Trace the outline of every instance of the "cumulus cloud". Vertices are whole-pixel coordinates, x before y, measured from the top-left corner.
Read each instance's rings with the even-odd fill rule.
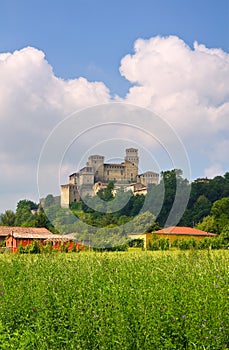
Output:
[[[28,196],[27,193],[36,193],[36,168],[40,151],[45,140],[55,125],[66,117],[69,113],[90,106],[110,101],[110,96],[108,88],[101,82],[90,82],[82,77],[70,80],[64,80],[55,76],[52,67],[45,58],[45,53],[32,47],[27,47],[12,53],[4,53],[0,54],[0,128],[1,132],[0,145],[0,150],[1,168],[0,179],[1,187],[5,189],[2,191],[0,211],[8,206],[12,207],[12,204],[7,203],[7,194],[13,190],[16,192],[20,189],[22,198]]]
[[[211,178],[209,179],[216,177],[214,176],[218,176],[223,175],[223,171],[220,164],[212,164],[211,166],[205,169],[204,173],[207,178]]]
[[[206,163],[212,160],[212,151],[215,155],[214,161],[222,162],[222,166],[225,170],[228,166],[228,155],[225,145],[229,135],[229,54],[220,49],[212,48],[207,48],[202,44],[194,43],[193,48],[189,47],[184,41],[175,36],[161,37],[157,36],[147,40],[139,39],[135,42],[133,54],[125,56],[121,61],[120,74],[133,84],[126,96],[125,101],[151,109],[169,122],[175,128],[182,139],[190,155],[192,166],[201,167]],[[218,152],[218,143],[223,145]]]

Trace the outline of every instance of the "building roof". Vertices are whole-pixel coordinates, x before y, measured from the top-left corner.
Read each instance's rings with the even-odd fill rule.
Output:
[[[157,176],[158,178],[159,176],[159,174],[153,171],[147,171],[145,172],[140,174],[137,176],[142,176],[147,175],[145,176],[149,175],[153,175],[152,174]]]
[[[75,235],[73,234],[53,234],[49,236],[46,240],[48,243],[48,241],[51,242],[66,242],[71,240],[75,240]]]
[[[199,236],[218,236],[215,234],[211,233],[196,229],[188,227],[171,226],[157,231],[154,233],[159,234],[163,234],[170,235],[168,234],[180,235]]]
[[[0,226],[0,236],[7,236],[12,234],[13,232],[14,237],[21,238],[27,238],[44,239],[51,235],[53,235],[48,229],[44,228],[23,227],[18,227],[4,226]]]

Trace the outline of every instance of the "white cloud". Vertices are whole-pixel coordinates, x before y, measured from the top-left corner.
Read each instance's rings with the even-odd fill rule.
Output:
[[[190,155],[193,167],[198,166],[203,172],[203,164],[212,161],[211,153],[219,143],[225,144],[229,136],[229,54],[220,49],[210,49],[195,42],[192,50],[184,41],[175,36],[163,37],[156,36],[148,40],[139,39],[135,42],[133,54],[125,56],[121,61],[120,73],[133,84],[126,96],[125,101],[150,109],[161,116],[173,126],[181,137]],[[214,152],[214,162],[222,162],[222,167],[226,170],[229,165],[228,152],[225,147],[221,148],[221,153]]]
[[[224,172],[223,171],[220,164],[214,164],[212,165],[208,168],[205,169],[204,173],[207,178],[214,178],[216,176],[223,175]]]
[[[52,67],[47,61],[43,52],[32,47],[28,47],[11,53],[4,53],[0,54],[0,125],[1,135],[0,139],[1,161],[0,183],[4,188],[4,192],[18,191],[23,188],[25,193],[32,193],[36,192],[36,172],[39,155],[42,145],[49,134],[58,122],[64,119],[68,114],[80,109],[94,105],[108,102],[110,99],[109,89],[101,82],[90,82],[81,77],[70,80],[64,80],[55,76]],[[13,203],[8,203],[4,197],[4,203],[0,203],[0,211],[9,206],[12,207]]]

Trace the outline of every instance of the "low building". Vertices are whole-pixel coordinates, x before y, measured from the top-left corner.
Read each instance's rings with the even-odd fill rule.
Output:
[[[20,246],[25,247],[29,245],[33,242],[36,241],[43,245],[48,242],[52,242],[53,249],[60,249],[62,242],[66,245],[69,244],[69,251],[72,248],[74,240],[74,235],[68,235],[54,234],[45,228],[21,227],[13,227],[5,226],[3,230],[6,235],[6,248],[10,248],[12,252],[16,252]]]
[[[128,234],[128,236],[132,242],[133,241],[136,240],[136,241],[141,240],[143,241],[143,248],[148,248],[149,245],[152,241],[152,233],[130,233],[132,234]]]
[[[146,195],[147,193],[147,187],[141,183],[134,183],[124,187],[124,192],[126,192],[130,191],[135,195],[143,195],[141,194]]]
[[[61,235],[54,234],[48,238],[44,241],[44,244],[49,243],[51,243],[53,248],[54,249],[60,251],[61,251],[63,245],[67,247],[68,251],[72,251],[73,247],[74,244],[75,246],[76,251],[83,250],[84,248],[83,244],[78,242],[75,242],[75,236],[76,235],[72,234]]]
[[[204,238],[207,237],[214,237],[218,235],[211,233],[203,231],[198,229],[187,227],[172,226],[170,227],[164,228],[160,230],[154,232],[157,236],[159,238],[168,238],[171,244],[175,239],[185,239],[194,238],[195,240],[199,240]]]

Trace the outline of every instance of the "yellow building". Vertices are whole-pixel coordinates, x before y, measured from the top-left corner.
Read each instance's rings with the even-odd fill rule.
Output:
[[[157,236],[159,238],[168,238],[171,244],[175,239],[185,239],[194,238],[195,240],[199,240],[204,238],[207,237],[213,237],[218,235],[200,230],[193,228],[187,227],[171,226],[173,227],[168,227],[154,232]]]
[[[132,234],[128,234],[128,236],[130,239],[131,240],[142,240],[143,242],[143,248],[147,249],[149,245],[152,241],[152,233],[130,233]]]

